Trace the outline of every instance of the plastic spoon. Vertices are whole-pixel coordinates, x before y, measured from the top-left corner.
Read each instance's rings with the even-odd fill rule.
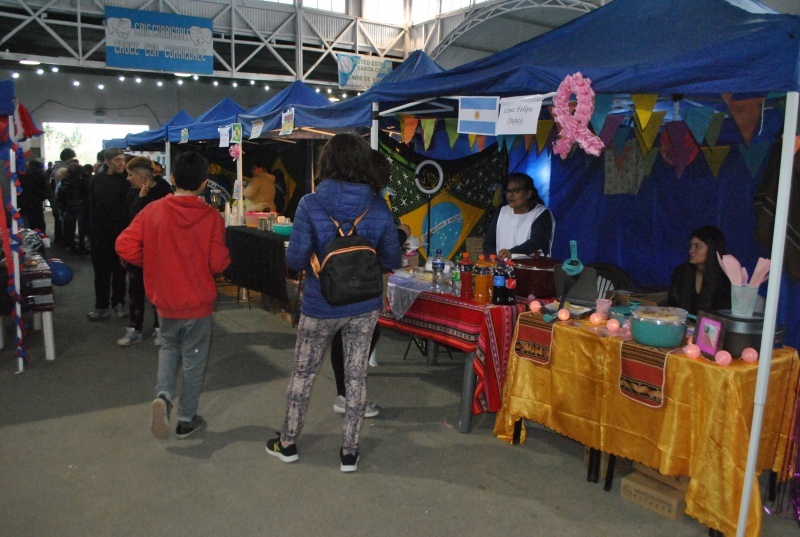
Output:
[[[745,267],[741,267],[741,285],[745,286],[748,282],[748,273]]]
[[[724,255],[722,258],[723,268],[730,280],[733,286],[742,286],[741,275],[741,266],[737,259],[731,255]]]
[[[759,258],[751,279],[748,286],[757,288],[767,279],[770,269],[770,260],[765,258]]]

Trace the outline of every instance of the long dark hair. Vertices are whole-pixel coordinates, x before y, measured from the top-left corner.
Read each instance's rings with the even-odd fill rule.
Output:
[[[532,196],[528,198],[527,203],[529,210],[539,204],[545,205],[534,185],[533,179],[527,174],[519,172],[510,173],[507,179],[507,184],[513,182],[519,183],[527,190],[532,191]]]
[[[361,137],[353,133],[345,133],[336,135],[325,144],[319,156],[316,178],[317,182],[327,179],[331,179],[344,182],[366,184],[374,190],[376,186],[372,164],[372,151],[368,143]]]
[[[717,253],[721,256],[726,254],[726,240],[722,231],[717,226],[704,226],[694,230],[690,237],[697,238],[708,246],[706,261],[703,265],[703,281],[697,302],[697,310],[710,311],[715,308],[714,302],[718,286],[724,284],[727,277],[722,270],[717,259]],[[683,304],[678,304],[679,307],[686,308],[695,292],[695,286],[696,270],[686,270],[682,284],[681,295]]]

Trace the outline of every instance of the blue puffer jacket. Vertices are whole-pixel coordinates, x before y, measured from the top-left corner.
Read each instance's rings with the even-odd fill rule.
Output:
[[[357,227],[358,234],[369,239],[379,256],[383,270],[393,270],[401,265],[401,251],[395,224],[391,212],[383,199],[374,194],[369,185],[343,182],[327,179],[319,184],[315,193],[304,196],[298,205],[288,248],[286,252],[286,261],[290,270],[296,271],[305,270],[305,281],[301,312],[308,316],[318,318],[339,318],[357,315],[381,308],[382,298],[378,298],[343,306],[332,306],[322,297],[319,281],[310,265],[311,253],[315,251],[319,260],[324,258],[325,248],[336,233],[336,228],[329,216],[340,222],[351,221],[360,216],[369,206],[369,210]],[[344,226],[343,231],[347,232],[348,228]]]

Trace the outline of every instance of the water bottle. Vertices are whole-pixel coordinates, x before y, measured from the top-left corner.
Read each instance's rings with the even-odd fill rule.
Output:
[[[507,305],[513,305],[516,303],[516,296],[517,282],[514,268],[514,264],[511,260],[506,263],[506,269],[505,280],[507,297]]]
[[[492,297],[492,303],[499,305],[507,305],[506,279],[505,264],[501,259],[495,269],[493,278]]]
[[[441,294],[445,292],[444,277],[444,260],[441,249],[437,249],[434,257],[432,261],[432,266],[433,274],[431,292]]]
[[[459,262],[459,266],[461,286],[461,297],[470,300],[473,298],[473,284],[472,279],[473,273],[473,264],[470,259],[469,252],[463,252],[461,261]]]
[[[457,268],[454,268],[452,274],[452,285],[451,292],[453,296],[457,297],[462,298],[462,283],[461,279],[460,272]]]

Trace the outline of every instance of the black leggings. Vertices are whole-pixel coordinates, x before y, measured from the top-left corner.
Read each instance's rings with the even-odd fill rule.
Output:
[[[345,397],[344,364],[344,355],[341,329],[334,334],[331,344],[331,362],[336,384],[337,391],[337,395]],[[372,336],[369,349],[369,355],[371,355],[375,347],[380,336],[380,327],[376,323]]]

